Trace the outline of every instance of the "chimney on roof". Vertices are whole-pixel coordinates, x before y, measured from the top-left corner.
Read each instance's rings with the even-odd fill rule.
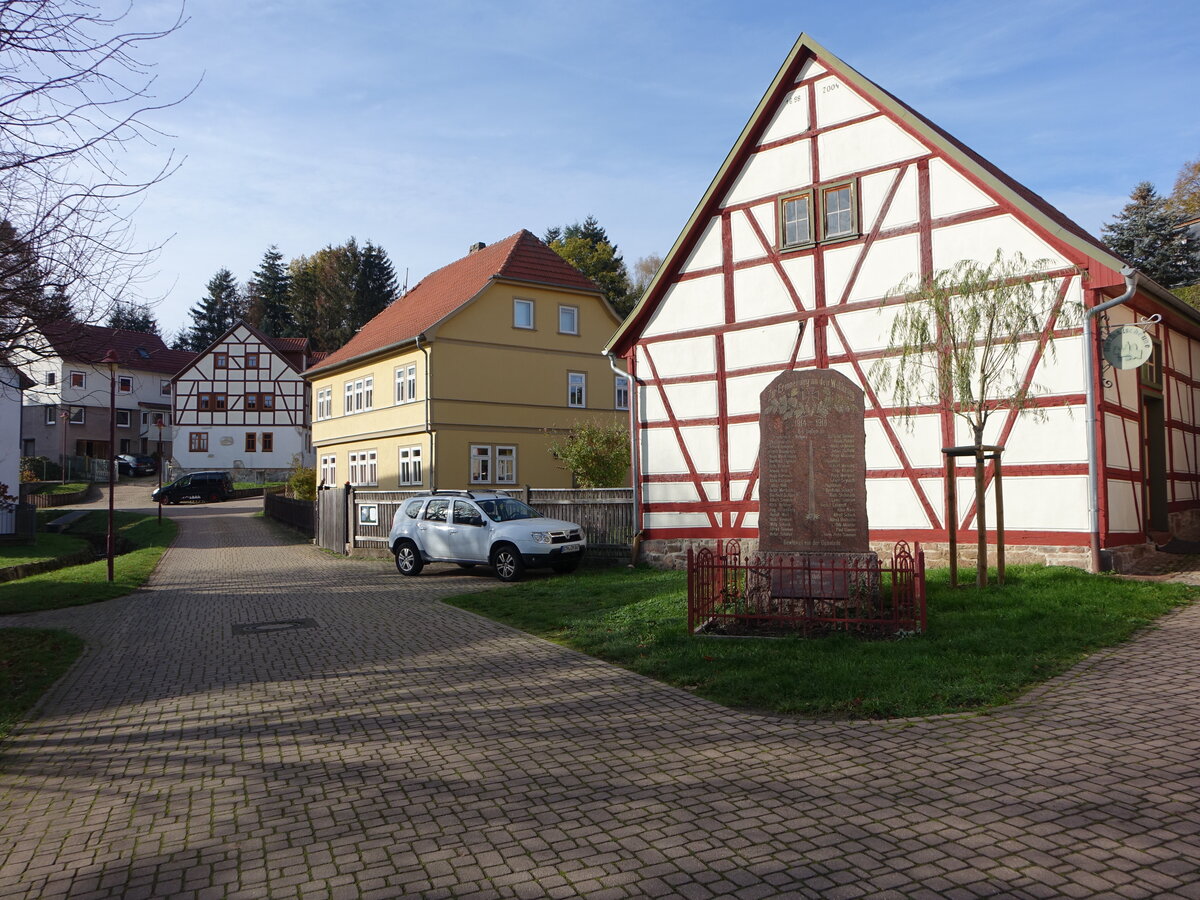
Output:
[[[469,253],[473,253],[483,249],[487,246],[486,243],[480,241],[470,245],[469,249]]]

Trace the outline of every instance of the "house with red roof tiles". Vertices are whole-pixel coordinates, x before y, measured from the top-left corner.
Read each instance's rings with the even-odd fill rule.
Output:
[[[474,244],[466,256],[436,271],[362,327],[351,341],[305,372],[313,397],[313,438],[320,482],[397,489],[501,488],[527,484],[538,487],[571,487],[572,473],[550,455],[549,444],[579,422],[623,422],[628,414],[628,384],[623,373],[614,371],[600,349],[621,321],[597,287],[529,231],[523,230],[492,245]]]
[[[311,427],[307,385],[301,374],[312,361],[307,338],[271,338],[246,322],[238,322],[174,376],[174,411],[177,438],[171,474],[208,470],[227,470],[234,474],[234,480],[278,480],[286,478],[296,463],[312,465]]]
[[[866,496],[871,538],[882,551],[898,540],[920,540],[928,552],[944,552],[952,530],[973,544],[981,519],[968,478],[950,492],[943,449],[973,443],[950,395],[927,407],[907,409],[871,369],[890,353],[890,327],[906,299],[895,286],[924,280],[965,260],[986,264],[999,252],[1044,262],[1029,273],[1054,288],[1040,327],[1016,336],[1020,384],[1041,386],[1036,409],[1022,412],[998,398],[983,444],[1003,447],[1003,495],[1008,559],[1101,567],[1109,554],[1141,553],[1147,542],[1200,524],[1200,313],[1148,278],[1138,277],[1129,292],[1121,258],[1043,199],[812,40],[801,34],[640,301],[606,348],[626,361],[634,381],[635,497],[646,554],[678,564],[683,551],[737,538],[750,550],[759,537],[760,484],[768,466],[779,483],[790,477],[790,460],[760,453],[760,397],[775,377],[792,370],[829,369],[845,375],[865,395]],[[1085,330],[1071,311],[1095,310],[1096,334],[1135,334],[1149,358],[1085,367]],[[984,533],[994,543],[996,469],[989,468]]]
[[[108,458],[120,453],[153,455],[159,448],[161,422],[163,457],[169,457],[172,449],[171,378],[195,358],[195,353],[169,349],[158,335],[69,322],[57,322],[43,327],[31,340],[32,351],[13,351],[13,359],[35,384],[24,392],[22,414],[23,456]],[[110,389],[113,377],[104,359],[111,350],[116,356],[115,446],[110,446]]]

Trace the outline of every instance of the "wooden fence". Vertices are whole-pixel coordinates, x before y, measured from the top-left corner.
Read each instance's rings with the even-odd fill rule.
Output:
[[[316,527],[316,507],[314,502],[286,497],[279,493],[269,492],[264,494],[264,514],[311,537],[315,537]]]

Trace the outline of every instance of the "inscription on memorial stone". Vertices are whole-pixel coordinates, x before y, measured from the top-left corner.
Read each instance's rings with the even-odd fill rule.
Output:
[[[848,377],[831,370],[805,370],[782,373],[762,392],[760,400],[760,488],[759,549],[766,551],[859,553],[869,551],[866,493],[864,394]]]

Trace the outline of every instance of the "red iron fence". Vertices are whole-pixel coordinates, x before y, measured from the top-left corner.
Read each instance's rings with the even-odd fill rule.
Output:
[[[749,636],[812,635],[843,631],[879,637],[926,630],[925,558],[919,544],[896,543],[888,566],[872,554],[809,554],[770,552],[743,557],[739,541],[718,542],[717,553],[707,548],[688,553],[688,625],[690,633]]]

